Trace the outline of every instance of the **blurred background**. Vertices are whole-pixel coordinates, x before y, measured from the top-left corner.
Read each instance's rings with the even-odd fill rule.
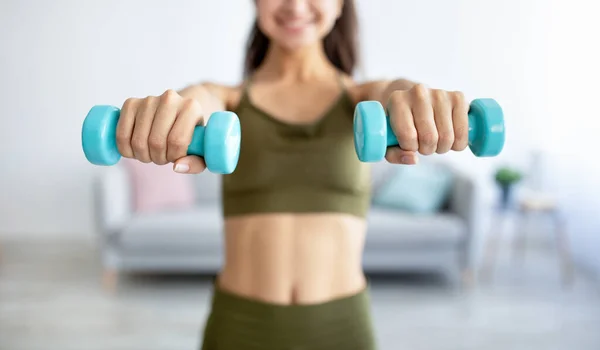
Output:
[[[505,151],[496,158],[477,159],[469,152],[427,157],[418,167],[407,169],[374,164],[375,191],[364,264],[373,284],[373,309],[380,349],[600,349],[600,165],[596,154],[599,131],[598,90],[600,53],[597,46],[599,4],[589,0],[419,0],[358,0],[362,52],[356,80],[405,77],[439,88],[464,91],[468,98],[493,97],[503,106],[507,135]],[[204,81],[238,84],[242,73],[242,55],[254,14],[252,0],[207,0],[147,1],[1,0],[0,5],[0,259],[0,350],[62,349],[197,349],[210,298],[211,278],[221,263],[219,178],[208,173],[193,177],[176,177],[167,169],[123,162],[112,168],[89,165],[81,149],[81,125],[89,109],[95,104],[121,105],[126,98],[150,95]]]

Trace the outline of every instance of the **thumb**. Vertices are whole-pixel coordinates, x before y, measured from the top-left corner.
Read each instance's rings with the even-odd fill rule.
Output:
[[[392,147],[388,147],[386,151],[385,158],[389,163],[396,164],[415,165],[418,161],[417,153],[412,151],[406,151],[397,146]]]
[[[201,173],[206,169],[206,165],[204,159],[200,157],[196,156],[185,156],[175,161],[173,166],[173,170],[178,173],[189,174],[197,174]]]

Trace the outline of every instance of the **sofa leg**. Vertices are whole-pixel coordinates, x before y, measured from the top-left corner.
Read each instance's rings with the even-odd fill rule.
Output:
[[[119,272],[115,269],[105,269],[103,272],[102,279],[102,283],[103,289],[111,294],[115,293],[117,289],[119,276]]]
[[[470,268],[466,268],[462,270],[461,275],[461,284],[463,289],[468,290],[473,288],[475,284],[475,276],[474,271]]]

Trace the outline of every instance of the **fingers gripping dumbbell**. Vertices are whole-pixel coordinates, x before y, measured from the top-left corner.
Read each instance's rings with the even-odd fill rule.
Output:
[[[382,105],[377,101],[364,101],[357,104],[354,114],[354,137],[355,149],[360,160],[364,162],[376,162],[384,159],[387,147],[398,145],[398,140],[391,127],[389,118],[386,114]],[[492,157],[498,155],[503,149],[505,138],[504,118],[501,106],[494,99],[476,99],[471,103],[468,115],[469,133],[468,131],[469,147],[476,157]]]
[[[232,173],[235,169],[239,159],[241,136],[240,122],[236,114],[231,112],[221,111],[212,114],[206,126],[196,126],[187,153],[189,155],[203,156],[208,170],[214,173],[227,174]],[[91,108],[84,121],[82,129],[82,145],[84,153],[89,162],[96,165],[110,166],[116,164],[122,157],[118,150],[116,140],[116,131],[121,109],[116,107],[104,105],[99,105]]]

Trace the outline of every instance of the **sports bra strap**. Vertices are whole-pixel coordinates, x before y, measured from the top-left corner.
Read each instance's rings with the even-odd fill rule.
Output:
[[[342,72],[338,70],[337,79],[340,86],[343,92],[345,93],[347,89],[345,84],[344,83],[343,78],[343,74]]]
[[[249,76],[250,77],[245,78],[242,83],[242,97],[247,97],[249,94],[249,88],[251,84],[251,77]]]

